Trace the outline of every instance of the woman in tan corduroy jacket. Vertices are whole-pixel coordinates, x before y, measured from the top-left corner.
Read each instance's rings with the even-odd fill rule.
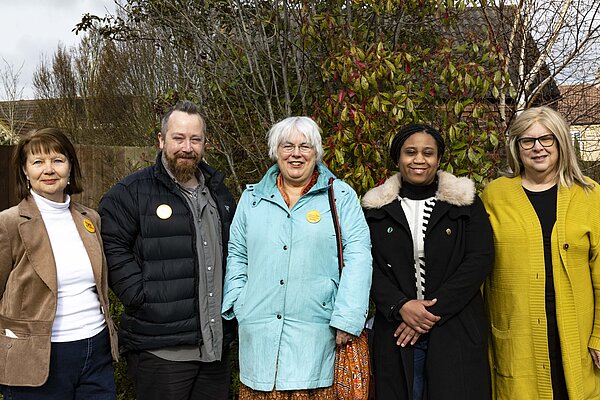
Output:
[[[507,146],[509,173],[486,186],[482,197],[494,231],[495,251],[495,264],[485,286],[484,296],[490,322],[490,354],[493,398],[497,400],[583,400],[600,399],[600,190],[597,183],[584,176],[580,171],[570,139],[568,123],[555,111],[545,106],[523,111],[510,126]]]
[[[16,174],[17,190],[21,203],[0,213],[0,390],[6,399],[47,400],[51,399],[96,400],[117,399],[111,359],[118,357],[116,331],[109,314],[107,270],[100,233],[100,218],[95,211],[70,200],[70,195],[82,192],[80,168],[73,145],[59,129],[44,128],[23,136],[15,148],[14,163]]]

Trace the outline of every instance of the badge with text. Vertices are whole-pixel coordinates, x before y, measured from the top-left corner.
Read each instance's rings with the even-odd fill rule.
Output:
[[[306,215],[306,219],[311,223],[315,223],[319,222],[321,218],[321,214],[316,210],[310,210],[312,211],[308,211]]]
[[[165,204],[162,204],[157,207],[156,212],[156,213],[159,218],[164,220],[170,218],[172,214],[172,209],[169,205]]]
[[[95,227],[91,220],[85,219],[83,222],[85,228],[88,232],[93,233],[96,231],[95,228]]]

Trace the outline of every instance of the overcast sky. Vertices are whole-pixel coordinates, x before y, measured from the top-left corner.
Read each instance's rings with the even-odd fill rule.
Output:
[[[113,12],[115,8],[113,0],[0,0],[0,72],[5,70],[6,65],[2,59],[6,60],[17,71],[22,65],[19,88],[23,88],[23,98],[29,99],[33,97],[33,93],[31,85],[32,75],[42,57],[50,58],[56,50],[59,43],[68,46],[72,46],[79,43],[82,34],[76,35],[72,30],[85,13],[100,15],[106,14],[106,10]],[[4,100],[4,92],[0,89],[0,100]]]

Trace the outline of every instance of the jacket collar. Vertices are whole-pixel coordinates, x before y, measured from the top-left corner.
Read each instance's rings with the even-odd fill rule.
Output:
[[[57,293],[57,276],[55,260],[51,255],[52,249],[48,234],[40,212],[32,196],[28,196],[19,203],[18,209],[21,220],[18,227],[18,231],[30,262],[36,272],[53,293]],[[103,267],[103,256],[99,234],[99,226],[94,226],[87,216],[87,209],[71,201],[70,211],[79,234],[90,259],[93,271],[97,282],[101,282]],[[93,226],[93,232],[90,232],[91,226]]]
[[[100,226],[94,226],[91,216],[88,215],[88,209],[77,203],[71,201],[71,214],[76,228],[88,255],[97,284],[103,281],[102,276],[106,271],[103,267],[105,261],[100,233]]]
[[[475,187],[473,181],[465,177],[457,177],[447,172],[441,170],[437,172],[438,180],[438,188],[436,194],[436,199],[458,206],[465,206],[473,204],[475,197]],[[379,209],[386,205],[391,203],[397,199],[401,185],[401,175],[398,173],[385,181],[382,185],[370,190],[363,196],[362,205],[365,209]]]
[[[260,182],[254,185],[254,191],[257,196],[264,198],[272,198],[272,195],[278,193],[278,190],[276,180],[280,172],[277,164],[273,164],[268,170],[260,181]],[[322,163],[318,162],[316,166],[319,176],[314,186],[310,189],[308,193],[312,193],[321,190],[329,188],[329,178],[331,177],[335,178],[334,174]]]
[[[20,236],[28,258],[33,268],[38,275],[53,293],[57,293],[57,280],[56,267],[54,257],[48,257],[52,253],[52,249],[46,229],[39,210],[32,196],[28,196],[19,203],[18,208],[19,214],[21,218],[18,228]]]

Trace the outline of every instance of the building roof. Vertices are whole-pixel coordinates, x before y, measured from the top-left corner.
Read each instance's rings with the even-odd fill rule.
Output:
[[[37,100],[21,100],[17,101],[4,101],[0,102],[0,124],[2,127],[2,131],[7,131],[14,130],[16,134],[27,132],[35,128],[36,124],[34,119],[35,111],[37,107]]]
[[[563,85],[559,86],[561,94],[561,98],[558,102],[558,111],[564,115],[568,122],[574,125],[600,125],[600,85],[588,84],[576,84],[574,85]]]

